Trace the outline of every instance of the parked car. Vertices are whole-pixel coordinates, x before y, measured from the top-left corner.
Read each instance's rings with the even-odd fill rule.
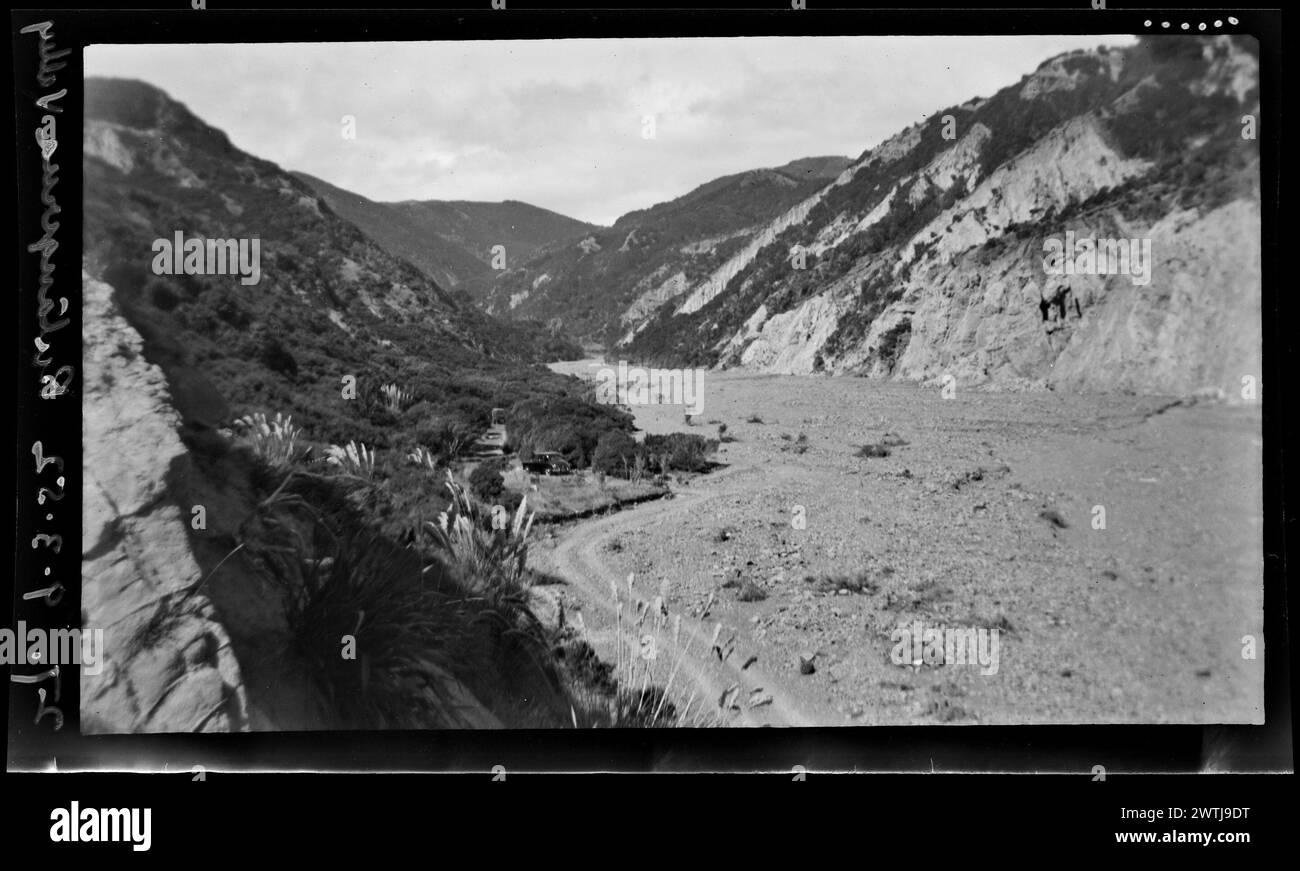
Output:
[[[564,475],[572,472],[572,467],[564,458],[562,454],[555,452],[537,452],[529,460],[522,462],[522,466],[525,471],[536,474],[551,475]]]

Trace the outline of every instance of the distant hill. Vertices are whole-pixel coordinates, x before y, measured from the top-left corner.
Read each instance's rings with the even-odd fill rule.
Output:
[[[489,282],[478,282],[468,288],[490,313],[563,324],[569,335],[608,344],[617,340],[639,317],[711,271],[748,240],[762,225],[826,184],[851,162],[846,157],[816,157],[797,160],[777,168],[747,171],[712,180],[675,199],[621,216],[611,228],[594,228],[571,243],[553,248],[526,262],[514,261]]]
[[[140,81],[87,78],[84,147],[85,205],[83,266],[90,276],[108,282],[128,321],[144,335],[156,360],[170,376],[188,385],[204,382],[229,405],[226,416],[258,411],[290,413],[319,438],[345,441],[353,437],[382,445],[394,429],[347,412],[356,406],[339,402],[339,378],[347,373],[370,385],[393,381],[410,386],[421,400],[436,407],[458,403],[454,417],[474,422],[508,400],[494,384],[521,381],[521,397],[559,388],[563,382],[536,363],[575,356],[581,350],[531,324],[500,322],[450,293],[402,258],[393,256],[342,217],[312,187],[276,165],[236,149],[227,136],[154,87]],[[153,275],[151,243],[179,231],[190,237],[260,239],[261,281],[250,287],[227,275]],[[180,390],[179,401],[196,392]]]
[[[503,245],[506,263],[525,262],[549,247],[599,228],[595,226],[524,202],[422,201],[413,200],[391,203],[376,202],[305,173],[294,171],[293,175],[308,184],[335,212],[353,224],[391,254],[409,262],[445,288],[458,288],[472,281],[492,278],[493,246]]]

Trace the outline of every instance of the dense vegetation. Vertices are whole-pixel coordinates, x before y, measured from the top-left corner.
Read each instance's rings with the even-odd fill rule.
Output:
[[[328,724],[338,727],[424,727],[454,724],[455,699],[434,699],[427,676],[440,667],[467,687],[508,726],[607,725],[635,720],[644,697],[629,697],[574,634],[541,629],[523,598],[533,578],[525,563],[527,526],[523,511],[506,530],[491,526],[488,501],[515,510],[521,499],[504,492],[497,464],[483,463],[470,479],[473,498],[448,475],[501,408],[515,448],[565,451],[584,466],[604,433],[632,429],[627,412],[592,402],[588,387],[544,368],[545,360],[581,352],[558,336],[496,320],[474,309],[372,243],[290,174],[231,147],[228,138],[142,82],[87,81],[87,120],[112,122],[100,135],[115,139],[113,150],[88,154],[85,164],[85,270],[113,286],[115,304],[144,340],[144,357],[162,371],[197,473],[216,486],[230,488],[249,509],[232,541],[202,540],[195,548],[223,546],[274,584],[288,627],[288,656],[315,688]],[[260,239],[261,281],[243,286],[236,275],[154,275],[152,241],[179,231],[189,237]],[[339,637],[359,630],[367,640],[364,667],[339,658]],[[672,718],[672,705],[654,704],[654,718]]]

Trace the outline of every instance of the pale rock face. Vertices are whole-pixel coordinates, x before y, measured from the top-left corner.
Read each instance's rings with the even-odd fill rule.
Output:
[[[691,313],[700,309],[724,290],[727,282],[752,262],[761,250],[772,242],[786,228],[805,219],[810,211],[824,196],[825,188],[796,205],[762,229],[745,247],[730,258],[691,293],[687,299],[677,310],[677,314]]]
[[[329,320],[337,327],[352,337],[354,336],[354,330],[352,326],[348,324],[343,314],[336,309],[330,308],[327,313]]]
[[[821,347],[834,331],[838,321],[838,306],[828,293],[807,299],[795,309],[774,316],[766,321],[741,356],[741,365],[763,372],[790,374],[810,374],[815,371],[815,361]]]
[[[83,129],[83,152],[85,157],[95,157],[124,173],[128,174],[134,170],[134,160],[130,151],[125,147],[113,125],[107,122],[93,119],[87,121]]]
[[[921,176],[929,181],[941,191],[948,191],[959,180],[971,188],[978,179],[979,161],[984,145],[992,135],[988,127],[977,121],[957,142],[953,147],[944,151],[937,157],[921,172]]]
[[[726,366],[733,362],[749,342],[760,335],[762,325],[767,320],[767,310],[766,305],[760,305],[744,324],[741,330],[727,341],[721,352],[721,365]]]
[[[1230,94],[1240,102],[1245,100],[1248,93],[1259,81],[1258,61],[1255,57],[1236,48],[1228,37],[1220,35],[1206,43],[1203,52],[1204,57],[1213,62],[1209,74],[1202,80],[1192,83],[1193,92],[1203,95],[1219,93]]]
[[[1187,211],[1166,216],[1147,231],[1152,241],[1152,279],[1149,286],[1134,286],[1126,275],[1108,276],[1102,305],[1088,311],[1095,317],[1083,320],[1055,363],[1051,383],[1066,389],[1097,390],[1111,384],[1118,388],[1177,394],[1208,388],[1221,389],[1230,400],[1239,397],[1243,376],[1261,377],[1261,222],[1257,208],[1237,200],[1199,217]]]
[[[846,171],[836,183],[846,182],[859,167],[872,164],[885,165],[895,162],[910,153],[920,141],[921,135],[921,129],[919,125],[914,125],[890,138],[870,152],[863,161]]]
[[[999,235],[1012,225],[1044,217],[1051,207],[1085,199],[1103,188],[1113,187],[1146,171],[1150,165],[1147,161],[1122,159],[1104,140],[1092,115],[1074,117],[1051,131],[1028,150],[994,171],[968,196],[938,216],[915,236],[903,250],[900,265],[913,259],[919,246],[934,243],[936,255],[943,258],[979,245]]]
[[[688,288],[687,278],[684,272],[678,271],[666,280],[642,293],[621,316],[621,320],[624,325],[641,325],[647,316],[669,301],[683,294]]]
[[[750,235],[758,229],[752,227],[741,229],[731,233],[699,240],[682,245],[679,250],[683,255],[695,255],[710,254],[720,244],[738,236]]]
[[[1073,391],[1123,390],[1181,395],[1203,389],[1222,390],[1228,398],[1239,395],[1242,376],[1258,376],[1261,367],[1260,218],[1254,204],[1237,200],[1199,217],[1190,211],[1168,215],[1149,228],[1106,225],[1079,230],[1108,238],[1123,233],[1152,239],[1151,284],[1136,286],[1128,275],[1044,276],[1038,250],[1024,245],[977,269],[959,260],[950,265],[933,263],[913,277],[914,286],[929,292],[914,292],[885,311],[860,347],[833,362],[834,371],[873,371],[873,352],[881,334],[903,317],[911,317],[911,338],[893,375],[910,380],[929,381],[951,373],[960,384],[1007,388],[1050,386]],[[1043,322],[1037,304],[1045,284],[1065,280],[1080,303],[1082,318],[1071,307],[1065,321]]]
[[[1261,307],[1258,191],[1208,211],[1126,219],[1123,214],[1149,215],[1150,202],[1163,202],[1170,173],[1145,178],[1157,166],[1150,161],[1120,156],[1110,118],[1133,112],[1145,89],[1170,87],[1154,74],[1128,88],[1105,90],[1109,100],[1059,123],[981,176],[993,132],[978,120],[914,173],[887,172],[921,145],[922,126],[914,125],[876,147],[842,173],[836,184],[885,169],[880,186],[822,218],[804,237],[814,257],[843,249],[878,224],[894,227],[913,209],[938,201],[952,203],[910,238],[818,271],[819,287],[797,287],[804,301],[794,310],[772,315],[773,300],[753,310],[726,312],[727,335],[713,346],[720,367],[743,366],[766,372],[799,374],[818,371],[935,383],[950,375],[963,385],[998,390],[1051,389],[1240,396],[1243,378],[1258,378]],[[1138,286],[1130,275],[1047,275],[1043,240],[1062,239],[1068,230],[1078,238],[1151,241],[1150,284]],[[1009,92],[1027,100],[1104,82],[1120,82],[1130,51],[1075,52],[1046,63]],[[741,293],[752,293],[756,274],[747,271],[761,250],[823,200],[827,187],[754,234],[748,246],[690,292],[676,314],[698,311],[741,275]],[[1189,85],[1196,94],[1230,96],[1242,105],[1258,82],[1258,61],[1226,36],[1205,40],[1206,72]],[[1039,304],[1063,283],[1068,289],[1066,314]],[[775,299],[787,299],[794,279],[778,276]],[[1207,142],[1203,135],[1185,143],[1190,151]],[[986,102],[977,98],[962,108],[976,111]],[[875,315],[876,299],[894,300]],[[1064,210],[1077,216],[1062,224]]]
[[[203,579],[188,544],[186,515],[168,497],[168,476],[187,465],[187,454],[175,431],[179,423],[162,371],[144,360],[142,338],[117,312],[110,287],[83,274],[85,325],[83,432],[84,443],[82,604],[84,629],[103,629],[107,660],[100,675],[81,675],[81,715],[83,732],[237,731],[247,729],[247,703],[240,672],[224,628],[215,619],[212,604],[202,592],[186,598],[183,593]]]
[[[751,237],[748,243],[693,290],[674,314],[687,314],[699,310],[724,290],[728,282],[751,263],[761,250],[773,242],[779,234],[789,227],[805,220],[809,213],[824,197],[829,188],[843,185],[850,181],[858,170],[876,158],[871,157],[851,166],[841,173],[832,184],[819,190],[767,224]],[[896,159],[911,149],[919,139],[919,131],[904,131],[876,150],[885,150]],[[632,334],[622,340],[627,341]]]

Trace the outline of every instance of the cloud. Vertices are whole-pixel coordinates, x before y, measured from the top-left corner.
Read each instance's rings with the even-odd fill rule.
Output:
[[[1035,36],[1031,37],[898,37],[706,38],[415,43],[331,43],[90,46],[85,53],[86,74],[141,78],[162,88],[249,152],[381,201],[413,199],[521,200],[597,223],[612,223],[620,214],[675,197],[719,176],[815,155],[856,155],[927,114],[1014,83],[1044,60],[1069,49],[1131,43],[1132,37]],[[341,134],[343,115],[355,116],[357,139],[345,140]],[[643,138],[645,116],[654,116],[654,139]]]

